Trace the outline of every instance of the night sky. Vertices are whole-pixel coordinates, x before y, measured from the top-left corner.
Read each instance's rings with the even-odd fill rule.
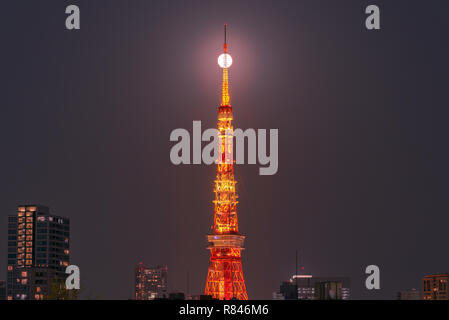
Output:
[[[414,1],[141,1],[22,1],[2,1],[1,15],[0,176],[0,279],[6,279],[7,214],[14,214],[17,204],[36,203],[50,206],[53,213],[71,218],[71,263],[81,267],[82,288],[101,298],[126,299],[133,297],[134,265],[140,261],[148,265],[168,264],[170,291],[186,291],[187,271],[190,275],[190,294],[203,293],[209,259],[205,238],[212,224],[214,165],[171,165],[169,133],[176,128],[192,129],[192,120],[202,120],[203,129],[215,127],[220,94],[221,72],[215,60],[222,49],[224,23],[228,23],[228,43],[234,63],[230,71],[231,95],[236,128],[279,128],[279,170],[275,176],[259,176],[258,165],[236,165],[239,199],[238,213],[241,233],[248,237],[242,259],[249,299],[268,299],[295,271],[295,249],[300,251],[300,266],[315,276],[351,276],[353,299],[394,299],[396,291],[414,288],[421,289],[422,275],[448,271],[449,179],[448,123],[449,115],[449,1]],[[65,30],[65,6],[76,3],[81,9],[81,31]],[[366,265],[377,264],[381,272],[381,290],[375,292],[364,289]],[[381,31],[368,31],[365,27],[365,7],[376,3],[381,9]]]

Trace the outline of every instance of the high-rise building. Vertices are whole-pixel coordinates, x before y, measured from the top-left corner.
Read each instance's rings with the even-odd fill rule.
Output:
[[[400,290],[397,294],[397,300],[420,300],[420,295],[419,291],[413,288],[413,289],[401,291]]]
[[[158,266],[154,268],[145,267],[141,261],[135,268],[135,300],[147,300],[162,299],[167,298],[167,266]]]
[[[221,159],[218,159],[216,179],[214,185],[215,198],[214,202],[214,216],[211,228],[211,234],[207,235],[208,248],[210,252],[210,260],[205,288],[205,295],[209,295],[216,299],[225,300],[233,299],[244,300],[248,299],[241,261],[241,253],[244,248],[244,236],[238,232],[236,181],[234,177],[233,148],[233,110],[230,103],[228,70],[232,63],[232,59],[228,52],[226,37],[226,24],[224,34],[224,52],[218,57],[218,62],[223,71],[222,92],[221,104],[218,108],[218,128]]]
[[[66,280],[65,268],[70,264],[70,248],[69,244],[70,234],[70,224],[69,219],[51,214],[49,208],[41,205],[19,205],[16,214],[8,216],[8,248],[7,271],[7,300],[14,300],[18,299],[27,300],[42,299],[48,293],[53,282]]]
[[[449,286],[448,288],[449,273],[444,273],[440,274],[436,274],[428,275],[424,276],[423,281],[423,300],[449,300]]]

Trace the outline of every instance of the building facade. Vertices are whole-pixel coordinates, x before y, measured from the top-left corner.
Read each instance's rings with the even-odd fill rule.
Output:
[[[429,275],[424,276],[423,281],[423,300],[449,300],[448,283],[449,277],[449,273],[445,273],[441,274],[437,274]]]
[[[66,280],[65,268],[70,264],[70,223],[69,219],[51,214],[49,208],[41,205],[19,205],[16,214],[8,216],[8,243],[7,276],[7,300],[35,300],[42,299],[47,295],[53,282]]]
[[[135,300],[144,300],[165,299],[168,297],[167,292],[167,273],[168,269],[167,266],[158,266],[154,268],[145,267],[141,262],[135,267]]]

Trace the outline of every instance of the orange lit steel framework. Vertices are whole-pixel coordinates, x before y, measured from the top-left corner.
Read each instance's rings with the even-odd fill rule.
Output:
[[[237,206],[236,181],[234,177],[234,162],[232,156],[233,111],[230,103],[228,69],[232,63],[232,57],[227,53],[226,30],[225,24],[225,32],[224,53],[220,55],[218,62],[223,71],[222,94],[221,104],[218,109],[218,125],[221,156],[217,165],[217,174],[214,189],[215,196],[214,205],[214,215],[211,235],[207,235],[208,247],[211,253],[205,289],[205,294],[221,300],[237,299],[244,300],[248,299],[242,267],[241,256],[245,237],[238,232]]]

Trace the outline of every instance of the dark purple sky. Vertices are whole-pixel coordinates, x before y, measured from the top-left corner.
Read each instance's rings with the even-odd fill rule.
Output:
[[[50,206],[54,213],[71,218],[72,262],[81,268],[82,285],[98,297],[120,299],[133,297],[133,267],[139,260],[149,265],[168,264],[170,289],[184,291],[189,270],[191,294],[203,292],[209,256],[204,239],[212,220],[214,166],[173,166],[169,159],[169,133],[176,128],[191,128],[193,120],[201,120],[204,127],[215,127],[220,88],[220,71],[215,61],[221,50],[223,23],[229,23],[228,40],[234,62],[231,72],[231,92],[236,128],[279,128],[279,170],[276,176],[258,176],[258,165],[237,165],[240,231],[247,236],[243,264],[249,298],[270,298],[282,280],[289,279],[295,268],[295,249],[300,249],[301,266],[314,275],[351,276],[354,299],[394,298],[396,291],[420,286],[423,274],[449,271],[447,227],[449,223],[448,183],[449,58],[447,1],[154,1],[8,1],[2,1],[1,31],[0,160],[0,274],[6,277],[6,216],[20,203],[38,203]],[[382,290],[373,293],[364,289],[364,268],[370,264],[380,265]],[[366,31],[364,8],[371,3],[381,6],[381,31]],[[81,10],[81,31],[65,30],[65,5],[78,4]]]

